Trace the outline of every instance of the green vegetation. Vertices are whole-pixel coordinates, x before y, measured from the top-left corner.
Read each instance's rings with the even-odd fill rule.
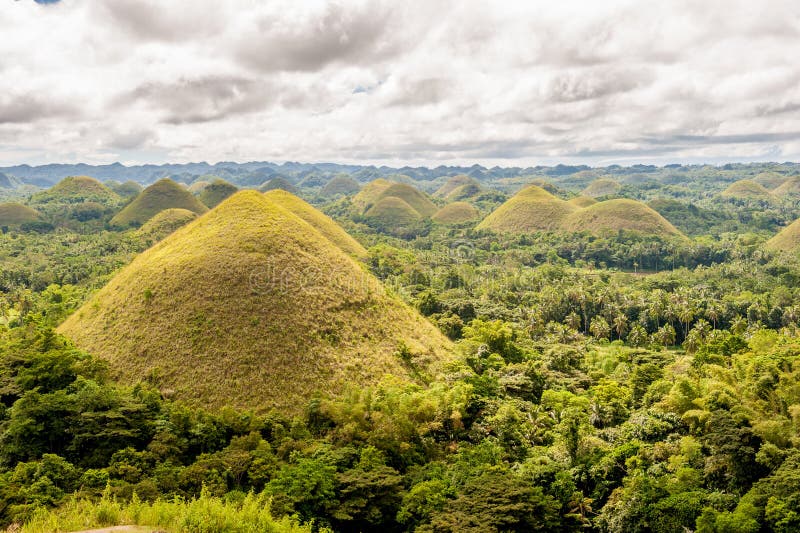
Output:
[[[719,193],[740,179],[771,182],[797,174],[797,165],[758,165],[502,169],[468,169],[484,190],[470,203],[481,212],[499,212],[508,192],[535,181],[546,187],[523,189],[520,203],[563,207],[567,213],[553,228],[506,232],[417,218],[403,230],[372,225],[355,199],[340,195],[327,200],[305,188],[313,206],[285,192],[241,191],[157,243],[148,230],[194,212],[163,211],[139,230],[108,227],[114,208],[94,201],[35,205],[48,229],[10,225],[0,237],[0,529],[42,532],[138,523],[149,531],[411,531],[786,532],[800,529],[800,257],[796,245],[800,207],[788,197],[771,201],[722,199]],[[619,199],[582,206],[574,196],[600,176],[619,178]],[[405,168],[393,178],[428,191],[441,184],[443,171]],[[279,170],[297,182],[327,183],[335,166],[312,170],[289,162]],[[362,183],[386,174],[383,169],[363,166],[352,174]],[[251,187],[277,171],[250,169]],[[539,214],[530,208],[518,220]]]
[[[352,201],[353,205],[360,209],[362,213],[367,211],[371,207],[379,200],[382,193],[392,185],[392,182],[385,179],[378,179],[366,184],[359,193],[355,195]]]
[[[783,181],[780,185],[773,189],[772,194],[777,197],[781,198],[790,197],[797,197],[800,193],[800,176],[793,176]]]
[[[204,187],[198,195],[198,198],[203,204],[209,208],[214,208],[224,200],[236,193],[238,189],[237,187],[221,179],[217,179]]]
[[[99,181],[93,178],[85,176],[75,176],[65,178],[48,190],[34,194],[31,199],[32,204],[72,204],[90,201],[106,205],[116,205],[121,199],[118,195]]]
[[[381,198],[365,212],[364,218],[375,227],[389,231],[414,225],[422,219],[421,215],[410,205],[404,200],[397,197],[392,196]]]
[[[387,373],[409,377],[445,358],[448,342],[427,322],[387,293],[380,284],[323,234],[281,205],[254,191],[242,191],[137,257],[58,329],[80,347],[109,360],[113,373],[129,384],[148,377],[164,391],[196,404],[213,407],[225,405],[264,411],[271,407],[296,412],[313,391],[341,392],[348,383],[374,383]],[[395,355],[401,343],[411,352],[410,364]]]
[[[598,178],[590,183],[581,193],[584,196],[595,198],[617,195],[623,187],[616,180],[609,178]]]
[[[432,220],[441,224],[461,224],[475,220],[480,217],[479,211],[473,206],[466,202],[455,202],[445,206],[433,215]]]
[[[401,200],[411,207],[421,218],[429,218],[439,209],[425,195],[410,185],[403,183],[394,183],[382,190],[375,200],[375,207],[382,199],[392,198],[396,198]]]
[[[122,183],[111,181],[106,182],[105,185],[115,193],[124,199],[128,199],[133,198],[139,194],[144,188],[139,183],[129,180]]]
[[[460,196],[468,191],[480,191],[481,187],[480,182],[468,176],[462,174],[452,177],[434,193],[434,196],[440,198],[448,198],[453,194]]]
[[[143,224],[162,210],[176,208],[185,209],[201,215],[208,209],[187,190],[168,178],[164,178],[147,187],[130,203],[112,218],[110,222],[113,226],[124,227]]]

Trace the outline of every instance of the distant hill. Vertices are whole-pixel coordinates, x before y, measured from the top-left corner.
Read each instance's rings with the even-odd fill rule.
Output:
[[[284,190],[289,192],[293,194],[297,194],[298,190],[294,185],[284,178],[280,177],[276,177],[271,179],[258,188],[262,192],[266,192],[272,190]]]
[[[476,186],[480,190],[480,182],[469,176],[462,174],[452,177],[434,193],[434,196],[440,198],[446,198],[457,189],[468,185]]]
[[[794,176],[788,178],[776,188],[772,192],[773,195],[780,198],[790,196],[800,196],[800,176]]]
[[[536,185],[530,185],[519,192],[500,206],[478,225],[477,229],[487,229],[502,233],[524,233],[545,230],[554,230],[559,229],[564,219],[578,208],[572,204],[558,198]]]
[[[35,210],[19,203],[11,202],[0,203],[0,226],[17,226],[29,222],[33,222],[39,220],[40,214]]]
[[[400,198],[392,196],[381,198],[371,207],[367,210],[364,216],[373,225],[383,229],[392,229],[400,227],[406,227],[415,223],[422,219],[421,215],[409,204],[404,200]]]
[[[345,252],[355,257],[362,258],[367,257],[367,250],[357,241],[347,233],[332,219],[306,202],[286,191],[277,189],[264,193],[265,197],[275,204],[287,210],[302,219]]]
[[[121,201],[121,197],[96,179],[86,176],[71,176],[64,179],[49,189],[34,194],[31,199],[32,204],[62,204],[79,203],[89,201],[96,202],[105,205],[115,205]]]
[[[766,249],[778,252],[797,252],[800,248],[800,220],[795,220],[779,232],[765,243]]]
[[[587,196],[578,196],[571,199],[567,202],[577,207],[582,208],[588,207],[597,203],[597,200],[591,197]]]
[[[404,201],[409,205],[423,218],[429,218],[438,210],[437,206],[430,201],[424,194],[409,184],[401,183],[393,183],[379,194],[378,199],[393,197],[398,198]]]
[[[732,184],[719,195],[726,199],[749,200],[753,200],[771,202],[776,198],[763,186],[751,180],[740,180]]]
[[[360,184],[350,176],[336,176],[329,181],[321,190],[321,194],[326,197],[345,196],[349,196],[358,193],[361,188]]]
[[[136,182],[130,180],[123,183],[112,181],[107,182],[104,184],[123,199],[132,198],[139,194],[143,189],[142,185]]]
[[[377,202],[381,194],[394,183],[381,178],[372,181],[368,183],[361,189],[359,193],[355,195],[352,201],[354,205],[364,211],[368,209]]]
[[[612,196],[618,194],[621,188],[621,184],[610,178],[598,178],[590,183],[581,193],[584,196],[595,198],[606,196]]]
[[[625,230],[661,236],[682,235],[672,224],[654,210],[642,203],[634,200],[624,199],[615,199],[597,203],[572,213],[562,222],[562,229],[569,231],[587,231],[594,234],[602,234],[609,231]]]
[[[203,204],[209,208],[215,207],[224,200],[237,192],[239,188],[223,180],[218,178],[204,187],[197,197]]]
[[[0,173],[0,188],[4,188],[8,189],[15,188],[16,184],[12,177],[4,173]]]
[[[176,230],[197,218],[199,216],[195,212],[179,208],[170,208],[159,212],[150,219],[137,230],[137,235],[157,241],[162,239]]]
[[[785,175],[772,171],[765,171],[767,172],[762,172],[753,177],[752,180],[768,189],[775,189],[785,182],[789,178]]]
[[[466,202],[454,202],[443,207],[433,215],[432,220],[438,223],[447,225],[452,224],[460,224],[476,220],[481,216],[478,209]]]
[[[166,209],[175,208],[186,209],[200,215],[209,209],[204,205],[187,190],[168,178],[164,178],[144,189],[130,204],[111,219],[111,224],[120,227],[145,223],[156,214]]]
[[[308,223],[256,191],[241,191],[138,256],[57,329],[81,348],[108,361],[112,375],[126,384],[149,378],[163,392],[189,403],[216,409],[225,405],[264,413],[273,407],[290,414],[301,414],[316,391],[337,395],[348,387],[374,384],[389,374],[412,381],[432,366],[450,358],[452,344],[430,323],[387,291],[376,278]]]

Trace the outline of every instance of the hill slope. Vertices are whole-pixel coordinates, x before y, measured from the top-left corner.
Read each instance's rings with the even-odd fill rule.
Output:
[[[209,208],[215,207],[224,200],[237,192],[239,188],[221,179],[217,179],[204,187],[198,195],[198,198],[203,204]]]
[[[373,384],[388,373],[410,378],[409,364],[420,369],[449,357],[450,343],[429,322],[387,292],[372,275],[303,220],[254,191],[242,191],[222,203],[219,207],[180,229],[139,256],[58,328],[60,332],[73,339],[76,345],[108,360],[113,374],[128,384],[151,375],[163,390],[173,389],[175,397],[214,409],[226,405],[264,412],[273,407],[292,413],[300,413],[314,392],[339,393],[349,384]],[[406,345],[409,357],[398,356],[399,346]]]
[[[588,231],[594,234],[601,234],[608,231],[626,230],[661,236],[680,235],[682,234],[668,221],[654,210],[642,203],[634,200],[624,199],[616,199],[597,203],[586,208],[578,210],[568,216],[562,224],[562,229],[569,231]]]
[[[349,176],[335,176],[322,188],[321,192],[322,196],[331,197],[339,195],[347,196],[358,193],[362,187],[360,185],[356,180]]]
[[[582,208],[588,207],[597,203],[597,200],[591,197],[587,196],[578,196],[571,199],[567,202],[577,207]]]
[[[559,228],[564,219],[578,208],[571,204],[554,196],[536,185],[532,185],[525,188],[501,205],[478,225],[477,229],[486,229],[504,233],[523,233],[544,230],[554,230]]]
[[[765,248],[774,251],[793,252],[800,249],[800,219],[788,225],[765,243]]]
[[[197,214],[186,209],[176,208],[172,208],[161,211],[155,215],[143,225],[137,232],[138,235],[155,240],[160,240],[186,224],[197,218]]]
[[[770,202],[774,200],[774,196],[763,186],[751,180],[741,180],[732,184],[721,193],[721,197],[728,199],[749,200],[767,201]]]
[[[377,202],[381,194],[394,183],[382,178],[379,178],[366,184],[353,198],[352,203],[363,211],[368,209]]]
[[[582,191],[582,195],[594,198],[613,195],[618,193],[622,186],[615,180],[608,178],[598,178],[592,182]]]
[[[295,195],[299,190],[286,179],[282,177],[275,177],[266,182],[259,187],[259,191],[265,192],[273,190],[285,190]]]
[[[398,198],[402,200],[412,207],[421,217],[426,218],[430,217],[439,209],[424,194],[409,184],[401,183],[394,183],[380,193],[378,200],[391,197]]]
[[[480,183],[473,178],[463,174],[452,177],[434,193],[434,197],[445,198],[458,188],[470,185],[476,186],[480,189]]]
[[[33,195],[30,202],[37,204],[56,203],[56,204],[79,203],[91,201],[106,205],[115,205],[121,200],[119,196],[99,181],[87,176],[72,176],[63,179],[51,188]]]
[[[359,258],[367,257],[367,251],[363,246],[340,227],[334,220],[301,199],[284,190],[273,190],[263,194],[266,198],[302,219],[345,252]]]
[[[794,176],[787,179],[776,188],[772,192],[774,196],[779,197],[796,196],[800,195],[800,176]]]
[[[477,208],[466,202],[455,202],[445,206],[432,216],[432,220],[441,224],[459,224],[475,220],[479,218],[480,214]]]
[[[203,204],[188,191],[175,182],[167,178],[163,178],[145,189],[129,204],[110,220],[111,224],[124,227],[133,224],[142,224],[164,209],[175,208],[186,209],[200,215],[208,210]]]
[[[13,202],[8,202],[6,203],[0,203],[0,226],[14,226],[29,222],[33,222],[39,219],[40,215],[36,210],[22,204]]]
[[[386,229],[405,227],[419,221],[422,218],[417,211],[401,198],[393,197],[386,197],[378,200],[364,215],[371,224],[371,225]]]

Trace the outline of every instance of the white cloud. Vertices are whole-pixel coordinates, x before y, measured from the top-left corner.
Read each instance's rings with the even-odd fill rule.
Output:
[[[7,4],[0,13],[0,164],[83,161],[291,160],[426,164],[481,162],[488,165],[569,162],[800,159],[800,4],[794,1],[678,0],[646,4],[632,0],[495,2],[414,0],[410,2],[205,0],[72,0],[46,6],[22,0]]]

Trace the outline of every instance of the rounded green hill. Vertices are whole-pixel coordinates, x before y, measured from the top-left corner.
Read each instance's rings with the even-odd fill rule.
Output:
[[[138,235],[155,240],[160,240],[198,217],[197,213],[185,209],[177,208],[170,208],[159,212],[146,222],[137,232]]]
[[[204,180],[197,180],[187,187],[187,190],[193,194],[198,195],[208,186],[209,186],[211,182]]]
[[[105,205],[117,205],[121,200],[120,196],[115,193],[98,180],[87,176],[72,176],[63,179],[51,188],[33,195],[31,202],[35,204],[60,204],[79,203],[89,201],[96,202]]]
[[[14,202],[7,202],[5,203],[0,203],[0,226],[15,226],[39,220],[40,214],[35,210],[22,204]]]
[[[787,176],[773,171],[765,171],[767,172],[762,172],[753,177],[752,180],[770,190],[775,189],[785,182],[787,180]]]
[[[341,249],[352,256],[363,258],[367,256],[367,250],[329,217],[298,197],[286,191],[277,189],[264,193],[266,198],[304,220]]]
[[[220,179],[216,179],[203,188],[201,192],[198,194],[198,198],[203,204],[209,208],[214,208],[227,198],[238,192],[238,188],[225,180]]]
[[[480,223],[476,229],[481,230],[490,230],[502,233],[525,233],[546,230],[555,230],[559,228],[566,217],[579,208],[554,196],[536,185],[530,185],[519,192],[500,206]]]
[[[732,184],[719,195],[725,199],[746,200],[751,200],[771,202],[776,198],[763,186],[751,180],[741,180]]]
[[[366,184],[353,198],[352,203],[363,211],[368,209],[377,202],[381,194],[394,183],[382,178],[379,178]]]
[[[434,196],[440,198],[446,198],[457,189],[470,185],[480,190],[480,183],[472,177],[462,174],[452,177],[434,193]]]
[[[260,192],[265,192],[273,190],[284,190],[289,192],[293,194],[297,194],[298,190],[295,186],[291,184],[288,180],[282,177],[276,177],[269,180],[260,187],[259,188]]]
[[[562,223],[562,229],[575,232],[586,231],[595,234],[600,234],[622,230],[634,231],[646,234],[661,236],[668,236],[683,235],[673,225],[657,212],[641,202],[628,199],[615,199],[597,203],[586,208],[580,209],[569,215]]]
[[[123,383],[135,383],[154,374],[161,389],[188,403],[209,408],[233,407],[263,413],[275,408],[294,415],[303,412],[314,393],[337,394],[349,387],[374,384],[389,374],[413,381],[419,372],[450,357],[452,345],[432,324],[387,291],[376,278],[311,225],[256,191],[241,191],[138,256],[57,329],[79,347],[108,361],[111,373]],[[399,357],[401,347],[408,356]]]
[[[397,197],[389,196],[378,200],[371,208],[367,210],[364,216],[372,225],[387,229],[409,226],[421,220],[420,214],[404,200]]]
[[[445,206],[432,216],[432,220],[438,223],[447,225],[452,224],[460,224],[473,221],[479,218],[480,214],[477,208],[466,202],[455,202]]]
[[[393,197],[398,198],[404,201],[409,205],[423,218],[429,218],[438,210],[437,206],[430,201],[425,195],[411,185],[403,183],[392,183],[389,187],[382,191],[379,196],[379,200],[385,198]]]
[[[590,183],[581,193],[584,196],[595,198],[606,196],[612,196],[619,193],[621,186],[618,182],[610,178],[598,178]]]
[[[142,224],[164,209],[174,208],[186,209],[200,215],[209,210],[187,190],[168,178],[163,178],[146,188],[128,205],[111,219],[111,224],[120,227]]]
[[[114,192],[121,197],[126,199],[135,197],[137,195],[144,189],[139,183],[129,180],[123,183],[115,182],[106,182],[106,185]]]
[[[321,193],[324,197],[349,196],[358,193],[362,187],[360,185],[356,180],[349,176],[335,176],[322,188]]]

